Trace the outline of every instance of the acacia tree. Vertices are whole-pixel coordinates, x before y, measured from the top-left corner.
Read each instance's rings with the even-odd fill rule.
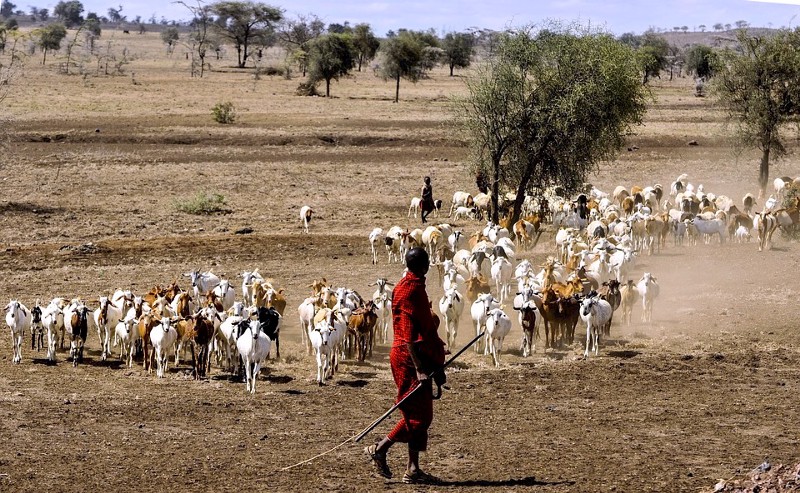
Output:
[[[704,79],[710,78],[713,74],[714,59],[715,55],[711,47],[704,45],[694,45],[689,50],[686,57],[687,59],[687,70]]]
[[[214,24],[222,36],[231,40],[236,48],[238,57],[238,68],[245,68],[249,54],[248,50],[253,41],[259,38],[265,38],[273,33],[276,25],[284,17],[281,9],[264,4],[247,1],[219,1],[210,5],[211,12],[218,17],[219,22]]]
[[[754,147],[761,151],[758,180],[761,197],[765,195],[769,176],[770,158],[778,159],[788,154],[784,138],[779,131],[786,124],[796,119],[800,106],[800,30],[783,29],[770,37],[749,36],[743,29],[737,34],[740,50],[728,49],[719,53],[719,61],[715,69],[715,83],[712,87],[720,103],[726,108],[729,118],[736,123],[738,140],[741,147]]]
[[[358,71],[361,72],[363,64],[368,63],[374,59],[380,46],[380,42],[374,34],[370,25],[366,23],[359,23],[353,29],[352,38],[354,48],[356,52],[357,66]]]
[[[42,64],[44,65],[46,61],[47,50],[56,50],[60,49],[61,42],[65,38],[67,33],[64,25],[60,24],[52,24],[39,29],[39,37],[38,44],[43,52],[43,59]]]
[[[504,34],[494,55],[466,81],[468,95],[452,100],[459,135],[466,136],[474,169],[490,179],[493,221],[499,221],[498,203],[501,186],[515,191],[511,221],[517,221],[526,192],[540,191],[551,185],[560,185],[568,192],[575,192],[600,162],[612,159],[622,145],[632,125],[640,123],[644,114],[648,92],[640,83],[639,68],[631,49],[608,35],[561,28],[534,33],[531,27]]]
[[[161,32],[161,38],[163,42],[167,45],[167,51],[170,55],[173,53],[175,44],[177,44],[179,37],[179,32],[178,28],[173,26],[168,28]]]
[[[68,0],[70,1],[60,0],[53,9],[53,15],[57,17],[63,21],[66,27],[70,27],[82,24],[83,20],[81,14],[84,10],[83,4],[78,0]]]
[[[325,24],[320,18],[313,14],[307,16],[301,15],[296,19],[286,19],[282,24],[277,34],[279,39],[287,49],[300,63],[300,67],[304,77],[308,67],[308,57],[309,43],[323,34],[325,30]]]
[[[193,17],[191,23],[193,30],[186,43],[189,47],[192,58],[190,72],[192,78],[197,72],[200,78],[204,76],[205,60],[207,49],[214,43],[209,34],[209,27],[211,23],[211,7],[204,4],[202,0],[196,0],[196,6],[187,3],[183,1],[178,2],[189,10]],[[197,66],[195,54],[199,60],[199,70],[197,70]]]
[[[354,65],[354,49],[349,35],[332,33],[318,38],[311,42],[309,48],[309,78],[312,83],[321,80],[326,81],[326,97],[330,97],[330,80],[337,80],[351,71]]]
[[[1,16],[7,19],[13,15],[15,10],[17,6],[13,3],[8,0],[3,0],[0,3],[0,16]]]
[[[423,59],[423,51],[425,46],[422,40],[412,32],[405,31],[386,39],[382,46],[383,62],[381,66],[381,74],[384,79],[396,80],[395,103],[399,101],[400,78],[404,78],[414,83],[422,76],[423,70],[421,66]]]
[[[450,72],[450,77],[452,77],[454,68],[466,68],[470,66],[471,58],[474,42],[474,37],[468,33],[448,33],[444,38],[442,42],[443,56],[445,63],[449,66]]]
[[[664,38],[653,33],[646,33],[642,38],[640,47],[637,53],[643,76],[643,84],[647,84],[651,77],[660,77],[660,72],[666,68],[668,63],[669,48],[669,44]]]

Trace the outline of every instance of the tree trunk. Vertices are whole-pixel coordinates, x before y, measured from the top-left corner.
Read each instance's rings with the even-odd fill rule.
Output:
[[[500,170],[500,157],[493,157],[493,177],[491,195],[492,210],[491,214],[492,221],[495,225],[499,223],[499,192]]]
[[[453,64],[450,64],[450,77],[453,77],[454,73],[454,68]]]
[[[398,103],[399,101],[399,95],[400,79],[400,75],[398,74],[396,78],[396,88],[395,101],[393,102]]]
[[[364,57],[360,56],[358,58],[358,71],[361,72],[362,70],[362,66],[363,58]]]
[[[330,96],[330,78],[326,79],[326,97],[329,98]]]
[[[766,198],[766,193],[767,185],[769,178],[769,161],[770,149],[769,145],[764,147],[763,152],[759,170],[759,181],[760,193],[759,198]]]
[[[43,49],[43,60],[42,65],[45,65],[46,60],[47,48]]]
[[[517,189],[515,200],[513,206],[513,210],[510,224],[513,228],[509,232],[513,238],[514,235],[513,226],[519,219],[521,215],[521,208],[524,202],[527,188],[532,175],[532,168],[529,166],[523,176]]]

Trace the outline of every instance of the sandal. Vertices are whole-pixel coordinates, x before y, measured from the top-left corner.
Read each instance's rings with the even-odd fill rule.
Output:
[[[442,485],[442,480],[430,474],[426,473],[421,470],[418,470],[413,473],[405,472],[401,482],[408,484]]]
[[[377,444],[376,444],[365,447],[364,450],[365,454],[369,456],[378,474],[387,479],[391,479],[393,476],[387,463],[385,454],[376,453],[377,448]]]

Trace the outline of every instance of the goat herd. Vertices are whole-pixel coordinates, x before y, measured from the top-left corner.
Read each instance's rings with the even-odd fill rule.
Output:
[[[540,325],[544,325],[545,350],[574,342],[574,331],[580,319],[587,325],[584,357],[598,353],[600,335],[609,335],[614,312],[621,306],[623,322],[630,324],[632,308],[640,297],[642,301],[642,322],[650,322],[660,286],[652,273],[645,273],[637,283],[629,278],[639,253],[659,253],[671,235],[675,245],[718,237],[721,243],[732,234],[739,241],[748,241],[754,229],[761,249],[768,248],[776,228],[797,229],[800,198],[787,199],[789,190],[800,190],[800,180],[775,179],[775,195],[769,198],[760,214],[751,212],[756,202],[750,193],[744,197],[741,211],[728,197],[705,192],[702,185],[695,188],[683,174],[672,185],[666,198],[661,186],[618,188],[610,195],[590,186],[573,200],[564,199],[555,188],[538,197],[526,197],[520,220],[511,224],[511,214],[469,235],[447,223],[410,231],[395,225],[385,232],[376,227],[369,236],[373,264],[377,264],[382,244],[390,263],[401,264],[410,247],[425,247],[438,271],[444,293],[438,303],[449,346],[455,344],[461,315],[467,302],[476,334],[486,331],[486,337],[475,346],[499,366],[504,340],[513,326],[505,307],[511,303],[522,332],[522,356],[534,353]],[[163,378],[171,354],[176,367],[186,352],[190,352],[194,378],[203,378],[210,372],[212,358],[220,369],[244,376],[247,391],[253,393],[260,367],[273,351],[279,359],[279,335],[286,305],[285,294],[256,271],[242,273],[241,301],[237,301],[232,283],[209,272],[194,271],[183,274],[191,280],[192,292],[183,291],[175,281],[165,288],[157,285],[142,297],[123,289],[99,298],[99,307],[92,311],[82,299],[53,298],[45,307],[37,301],[31,309],[14,299],[6,307],[6,321],[12,332],[13,363],[21,363],[24,334],[30,333],[32,350],[46,349],[47,359],[55,363],[57,351],[69,340],[69,357],[75,367],[81,362],[89,330],[97,329],[103,361],[111,355],[112,338],[129,368],[141,354],[142,368]],[[334,376],[340,359],[356,357],[361,361],[371,357],[375,341],[388,342],[391,316],[392,284],[385,278],[376,279],[374,295],[366,301],[354,289],[332,287],[324,278],[311,282],[312,294],[297,307],[305,349],[316,356],[318,384]],[[539,237],[543,223],[553,224],[556,250],[537,271],[528,259],[517,262],[517,249],[530,249]],[[487,195],[455,192],[449,216],[477,220],[489,211]],[[304,233],[308,233],[313,209],[304,205],[300,215]],[[414,198],[408,213],[416,216],[419,200]],[[434,215],[438,215],[442,201],[437,201]]]

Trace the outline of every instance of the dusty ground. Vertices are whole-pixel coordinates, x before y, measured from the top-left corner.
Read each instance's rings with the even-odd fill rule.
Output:
[[[367,235],[374,226],[415,225],[405,217],[408,199],[417,192],[423,175],[431,174],[438,198],[475,187],[464,167],[464,146],[448,132],[447,94],[461,90],[460,81],[437,71],[432,79],[401,86],[401,104],[391,104],[392,85],[363,73],[333,86],[334,100],[292,96],[299,79],[268,78],[255,82],[247,73],[213,73],[203,80],[190,80],[180,61],[160,59],[157,38],[151,38],[131,65],[137,85],[128,77],[69,77],[29,64],[25,80],[5,103],[11,122],[2,163],[0,299],[47,300],[57,295],[91,299],[120,286],[140,292],[178,278],[190,268],[209,268],[228,277],[257,267],[287,290],[288,304],[281,360],[268,363],[253,397],[216,367],[210,381],[192,382],[183,364],[164,379],[99,360],[98,338],[90,334],[88,363],[74,370],[61,352],[56,367],[44,364],[44,355],[25,348],[22,365],[12,365],[9,336],[0,339],[0,491],[133,489],[137,491],[245,489],[361,491],[407,488],[374,478],[358,446],[348,445],[318,461],[281,474],[275,471],[332,447],[361,429],[391,404],[393,391],[385,346],[368,363],[345,362],[339,375],[325,388],[314,385],[315,365],[301,348],[295,308],[308,293],[307,283],[318,277],[365,292],[376,277],[399,278],[398,266],[370,265]],[[800,262],[797,245],[777,238],[774,250],[758,254],[755,244],[669,248],[661,255],[640,258],[635,273],[654,272],[662,286],[652,325],[638,324],[639,308],[630,327],[615,325],[599,356],[581,362],[582,344],[521,359],[516,322],[498,370],[470,351],[450,375],[452,390],[439,402],[426,467],[452,483],[432,490],[609,491],[697,491],[755,467],[767,457],[775,463],[798,462],[797,397],[800,386],[796,275]],[[720,115],[707,100],[692,98],[690,81],[660,85],[646,123],[630,141],[640,148],[601,168],[593,182],[609,192],[616,184],[666,184],[683,171],[708,190],[739,198],[755,186],[754,156],[734,154]],[[224,194],[230,214],[195,217],[176,212],[174,203],[202,191]],[[227,128],[211,122],[210,106],[227,98],[243,110],[237,123]],[[310,237],[301,235],[297,212],[304,203],[317,210]],[[545,232],[535,250],[520,255],[539,263],[553,251],[551,234]],[[403,474],[403,451],[397,446],[389,460],[397,475]],[[800,167],[791,160],[773,172],[796,176]],[[435,273],[427,283],[433,299],[442,294]],[[458,340],[469,340],[470,328],[464,320]],[[469,232],[479,225],[459,223]],[[246,226],[253,234],[234,234]]]

